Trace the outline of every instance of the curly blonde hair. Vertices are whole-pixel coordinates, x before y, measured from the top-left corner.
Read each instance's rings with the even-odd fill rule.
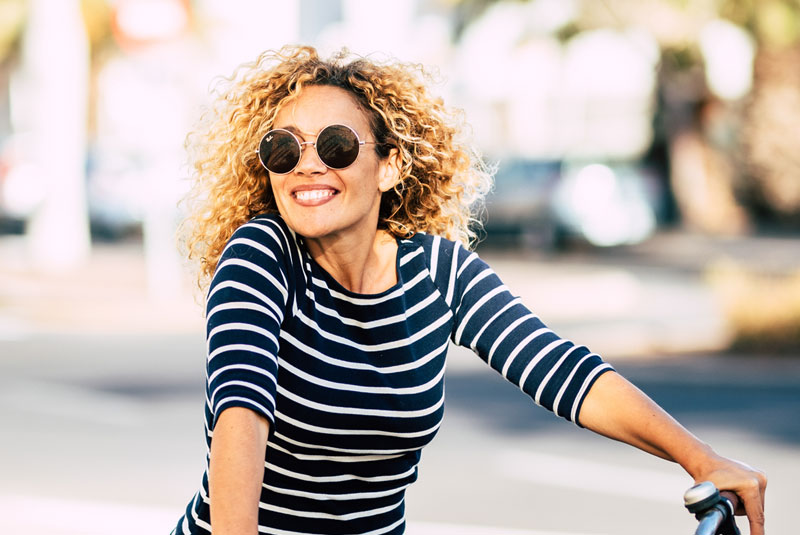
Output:
[[[198,284],[204,289],[212,276],[225,245],[237,228],[258,214],[278,211],[271,189],[269,175],[259,161],[255,150],[260,139],[271,127],[282,104],[296,95],[303,86],[320,85],[340,87],[350,92],[368,116],[378,156],[384,159],[394,147],[398,150],[401,160],[401,176],[394,189],[383,193],[378,226],[398,237],[406,237],[420,231],[474,245],[482,201],[491,186],[492,174],[475,150],[462,137],[465,132],[463,115],[446,108],[441,99],[430,95],[424,82],[430,78],[420,66],[395,62],[380,63],[342,51],[323,61],[313,47],[297,46],[263,53],[256,61],[243,66],[216,87],[217,100],[202,116],[197,128],[188,135],[186,140],[194,183],[184,202],[188,215],[182,224],[179,234],[188,259],[199,260]]]

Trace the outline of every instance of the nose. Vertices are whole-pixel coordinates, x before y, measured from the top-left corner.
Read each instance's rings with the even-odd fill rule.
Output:
[[[320,174],[325,172],[328,168],[320,159],[316,151],[315,142],[307,141],[301,143],[301,150],[300,159],[294,171],[299,174]]]

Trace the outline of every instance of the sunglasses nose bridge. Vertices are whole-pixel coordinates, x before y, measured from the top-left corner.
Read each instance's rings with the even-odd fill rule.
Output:
[[[317,146],[316,141],[305,141],[299,142],[300,150],[299,158],[294,170],[302,172],[304,169],[308,170],[310,165],[312,173],[316,169],[326,169],[328,168],[322,160],[316,150]],[[314,149],[310,151],[306,150],[307,146]],[[307,156],[307,154],[311,154],[311,156]],[[310,164],[309,162],[309,158],[311,158]]]

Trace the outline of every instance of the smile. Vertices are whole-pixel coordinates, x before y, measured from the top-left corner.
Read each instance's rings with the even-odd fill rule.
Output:
[[[335,197],[339,192],[338,190],[327,186],[319,185],[315,187],[301,187],[291,192],[291,195],[299,205],[311,207],[325,204]]]
[[[294,193],[295,198],[301,201],[310,201],[317,200],[333,196],[337,194],[337,191],[333,190],[329,190],[311,190],[299,191]]]

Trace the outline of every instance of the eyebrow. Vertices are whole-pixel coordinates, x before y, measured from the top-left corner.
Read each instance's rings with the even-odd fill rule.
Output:
[[[308,133],[304,132],[295,126],[294,125],[278,126],[274,123],[272,129],[279,129],[286,130],[290,132],[305,141],[305,136],[310,135],[315,136],[319,134],[319,131],[315,134]],[[355,128],[346,124],[342,122],[343,123],[332,123],[328,126],[337,125],[342,125],[347,126],[355,131],[357,136],[361,136]],[[323,130],[328,127],[323,128]]]
[[[294,126],[290,125],[286,126],[273,126],[274,129],[281,129],[289,131],[297,135],[301,135],[302,133],[299,129]]]
[[[316,134],[309,134],[304,132],[295,126],[293,125],[289,125],[285,126],[273,126],[273,128],[286,130],[290,132],[298,138],[299,138],[301,142],[307,142],[307,135],[311,135],[313,136]]]

